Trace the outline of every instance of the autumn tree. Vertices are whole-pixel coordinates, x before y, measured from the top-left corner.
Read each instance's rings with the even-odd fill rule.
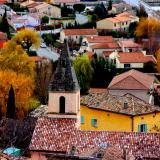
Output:
[[[13,86],[11,85],[9,92],[9,93],[7,104],[7,111],[6,116],[7,118],[11,118],[14,119],[15,117],[15,108],[16,110],[15,101],[15,96]]]
[[[11,70],[17,73],[18,74],[22,73],[26,75],[31,76],[33,77],[35,72],[34,69],[35,65],[33,61],[31,61],[31,60],[27,54],[21,46],[22,45],[17,45],[16,42],[11,40],[5,46],[1,52],[0,61],[0,69],[3,70]]]
[[[160,73],[160,48],[156,53],[157,64],[156,68],[159,73]]]
[[[30,29],[25,29],[20,31],[13,37],[13,41],[14,41],[18,44],[22,46],[27,52],[28,53],[29,53],[31,45],[32,46],[35,48],[39,48],[40,44],[40,37],[34,30]]]
[[[16,72],[10,71],[4,70],[6,71],[0,71],[0,106],[2,106],[2,114],[5,115],[6,113],[7,104],[9,95],[8,92],[10,88],[11,84],[14,88],[15,98],[15,104],[17,109],[16,116],[16,117],[20,118],[24,117],[27,113],[28,109],[28,106],[32,99],[34,88],[35,87],[33,79],[29,76],[22,74],[17,74]],[[20,112],[17,111],[19,110]]]
[[[37,97],[41,103],[42,104],[47,104],[48,100],[48,87],[50,82],[53,75],[53,65],[51,61],[43,60],[42,60],[41,64],[36,66],[36,71],[35,80],[36,86],[35,90],[36,88],[36,93]]]
[[[83,57],[78,57],[73,61],[73,65],[78,79],[80,85],[81,91],[82,93],[86,93],[89,89],[92,81],[93,73],[93,69],[90,62],[88,56],[86,55],[81,56]]]
[[[141,4],[140,6],[137,10],[137,16],[141,18],[144,17],[148,17],[148,15],[145,9]]]
[[[159,49],[160,30],[160,21],[158,19],[154,18],[142,18],[139,23],[137,27],[136,26],[135,34],[137,38],[148,38],[149,42],[148,40],[149,45],[148,43],[148,48],[149,52],[153,54],[157,49],[158,47]]]

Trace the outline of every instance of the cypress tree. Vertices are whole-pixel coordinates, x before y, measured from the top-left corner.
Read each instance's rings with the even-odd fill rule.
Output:
[[[15,98],[13,86],[11,85],[9,92],[9,95],[7,105],[7,113],[6,117],[9,118],[10,118],[14,119],[15,115],[15,108],[16,110],[15,102]]]

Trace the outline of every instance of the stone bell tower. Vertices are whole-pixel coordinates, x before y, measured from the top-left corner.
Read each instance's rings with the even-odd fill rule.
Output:
[[[70,118],[77,119],[78,124],[80,125],[80,90],[75,72],[73,67],[72,67],[69,55],[69,51],[67,43],[65,43],[61,51],[54,77],[49,86],[49,93],[48,112],[48,116],[58,118]]]

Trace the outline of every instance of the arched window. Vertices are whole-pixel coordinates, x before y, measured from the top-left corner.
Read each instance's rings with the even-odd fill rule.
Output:
[[[65,97],[61,96],[59,100],[59,104],[60,108],[59,112],[61,113],[65,113]]]

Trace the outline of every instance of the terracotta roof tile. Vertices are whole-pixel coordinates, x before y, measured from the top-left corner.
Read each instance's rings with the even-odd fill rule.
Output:
[[[90,88],[89,91],[89,93],[107,93],[107,91],[108,93],[107,88]]]
[[[104,149],[111,146],[115,146],[122,149],[123,149],[125,145],[127,149],[129,154],[133,154],[135,157],[142,156],[148,158],[159,158],[160,156],[160,133],[147,133],[125,132],[119,132],[97,131],[88,131],[76,130],[74,127],[74,122],[76,121],[71,120],[59,119],[55,119],[46,117],[42,117],[38,119],[36,128],[35,129],[30,146],[30,150],[60,152],[69,154],[72,147],[73,146],[75,146],[76,150],[75,155],[81,155],[82,153],[98,147],[103,147]]]
[[[0,32],[0,41],[7,41],[8,39],[6,34],[2,32]]]
[[[95,29],[65,29],[63,30],[65,34],[66,35],[97,35],[97,30]]]
[[[145,55],[141,52],[119,52],[118,55],[118,59],[120,62],[121,63],[145,63],[150,61],[155,62],[157,61],[155,60],[154,56],[150,55]]]
[[[105,43],[114,42],[114,40],[112,36],[90,36],[86,37],[88,42],[91,43]]]
[[[152,113],[158,111],[160,111],[160,108],[148,104],[136,97],[130,94],[127,94],[123,96],[112,95],[105,93],[91,93],[87,95],[81,97],[81,104],[90,107],[88,108],[93,108],[107,111],[112,112],[124,114],[133,115],[139,115],[143,114]],[[124,102],[127,102],[127,108],[124,107]]]
[[[150,89],[150,88],[153,83],[155,78],[154,77],[149,75],[145,73],[140,72],[136,70],[132,69],[133,70],[130,70],[114,77],[112,81],[110,83],[108,87],[108,89],[143,89],[141,90],[146,89],[146,90]]]
[[[102,43],[91,45],[90,47],[94,49],[115,49],[119,48],[118,44],[115,42],[111,43]]]
[[[119,44],[124,47],[131,48],[140,48],[142,46],[140,44],[133,42],[135,41],[129,40],[121,40],[123,41],[119,41]]]

